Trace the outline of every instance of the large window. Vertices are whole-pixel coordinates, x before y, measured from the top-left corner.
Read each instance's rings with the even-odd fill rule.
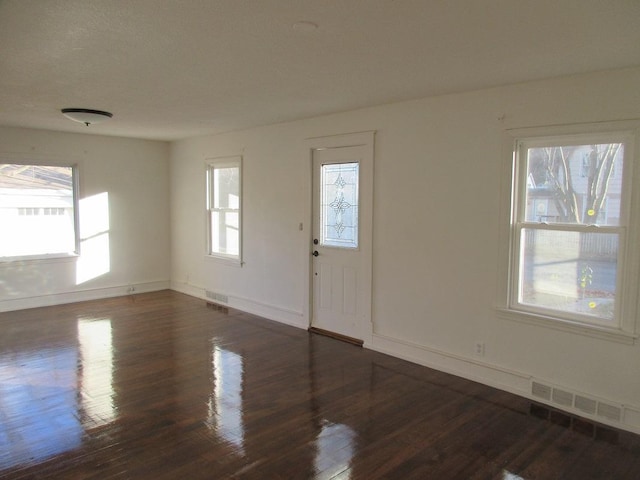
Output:
[[[71,166],[37,165],[0,163],[0,222],[2,233],[0,237],[0,258],[7,259],[37,257],[66,256],[78,253],[77,224],[77,179],[76,168]]]
[[[241,157],[229,157],[231,158],[214,159],[208,164],[207,171],[208,248],[208,254],[212,256],[230,260],[237,263],[241,263]]]
[[[634,134],[630,133],[608,133],[522,138],[517,138],[514,144],[512,173],[511,224],[507,309],[541,319],[598,330],[633,334],[635,321],[635,299],[637,295],[638,268],[637,261],[637,212],[633,211],[631,198]]]

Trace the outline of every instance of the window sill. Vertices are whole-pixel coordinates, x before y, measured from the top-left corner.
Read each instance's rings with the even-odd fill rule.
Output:
[[[230,257],[207,254],[205,257],[219,263],[240,268],[245,264],[241,259],[237,258],[232,258]]]
[[[80,257],[76,254],[53,254],[51,255],[37,255],[14,257],[0,257],[0,268],[5,267],[14,266],[18,264],[20,265],[41,264],[74,262]]]
[[[591,337],[629,345],[635,344],[638,335],[633,333],[614,328],[609,328],[596,325],[591,325],[547,316],[512,310],[505,308],[498,308],[497,311],[499,318],[552,329]]]

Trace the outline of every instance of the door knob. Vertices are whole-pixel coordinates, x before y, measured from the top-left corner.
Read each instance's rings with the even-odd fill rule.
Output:
[[[315,257],[319,256],[319,252],[316,250],[314,251],[313,251],[312,255]]]

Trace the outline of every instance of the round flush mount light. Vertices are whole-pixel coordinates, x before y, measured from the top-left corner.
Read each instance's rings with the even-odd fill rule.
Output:
[[[113,114],[109,112],[98,110],[79,108],[65,108],[60,111],[64,116],[73,121],[83,123],[87,126],[112,118]]]
[[[318,24],[308,21],[298,21],[292,25],[292,27],[295,31],[302,32],[310,32],[314,31],[318,28]]]

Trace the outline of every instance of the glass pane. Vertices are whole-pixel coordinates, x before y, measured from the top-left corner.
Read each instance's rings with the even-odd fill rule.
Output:
[[[348,248],[358,248],[358,183],[359,163],[344,163],[342,164],[334,164],[322,165],[321,172],[321,210],[320,214],[321,234],[321,245],[330,246]]]
[[[620,225],[620,208],[622,185],[623,143],[529,148],[527,158],[527,181],[525,222],[612,225]]]
[[[618,234],[584,233],[556,231],[536,229],[523,229],[521,241],[522,249],[519,285],[520,303],[544,308],[597,317],[608,320],[613,320],[617,270]]]
[[[227,209],[225,208],[239,209],[239,167],[227,167],[221,168],[215,167],[213,173],[213,208]]]
[[[74,223],[73,167],[0,164],[0,223],[2,227],[0,238],[0,256],[22,256],[63,253],[73,253],[76,248]]]
[[[211,253],[215,253],[238,256],[240,243],[239,226],[239,213],[236,211],[211,211]]]

